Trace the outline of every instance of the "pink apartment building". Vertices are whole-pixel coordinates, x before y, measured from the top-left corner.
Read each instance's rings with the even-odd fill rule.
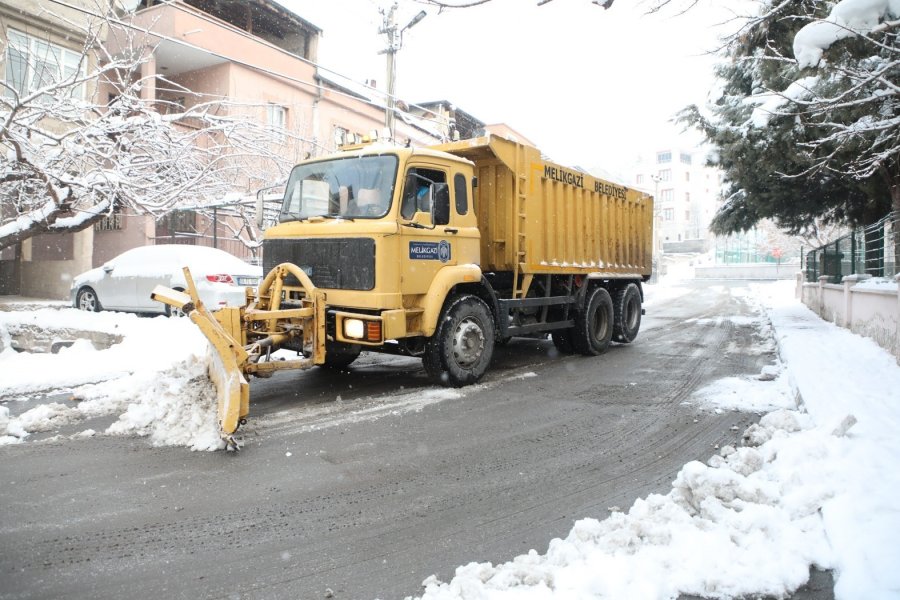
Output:
[[[259,121],[292,132],[291,141],[278,150],[292,162],[330,152],[347,139],[383,129],[384,122],[384,97],[375,90],[322,73],[316,66],[319,28],[271,0],[252,0],[245,2],[216,2],[212,0],[179,0],[160,2],[141,0],[130,15],[132,33],[138,31],[147,52],[141,75],[154,84],[143,87],[142,95],[164,111],[215,98],[228,99],[243,106]],[[0,292],[62,299],[67,297],[70,277],[100,264],[127,249],[155,243],[187,243],[215,245],[248,260],[256,260],[255,249],[234,238],[227,203],[238,197],[252,198],[257,190],[277,181],[235,181],[235,192],[217,212],[215,227],[210,217],[190,211],[178,212],[160,220],[126,212],[115,215],[78,234],[40,235],[0,254]],[[3,37],[9,27],[75,52],[80,43],[66,34],[64,20],[40,19],[42,8],[29,1],[8,2],[0,1]],[[422,146],[440,141],[448,129],[435,122],[441,115],[421,110],[418,115],[407,113],[397,116],[395,139]],[[107,44],[114,47],[122,31],[110,30]],[[85,91],[97,94],[104,103],[107,89]],[[81,6],[97,5],[85,0]]]

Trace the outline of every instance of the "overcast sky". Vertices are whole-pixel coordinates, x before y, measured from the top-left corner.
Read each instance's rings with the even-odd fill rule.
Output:
[[[712,85],[712,59],[704,53],[716,47],[719,34],[735,29],[734,23],[716,27],[731,16],[718,0],[703,0],[683,16],[672,10],[663,14],[646,15],[646,5],[634,0],[619,0],[607,11],[587,0],[555,0],[538,8],[536,0],[494,0],[480,7],[441,11],[413,0],[400,0],[397,20],[402,26],[423,8],[429,16],[405,33],[403,47],[398,56],[397,94],[408,103],[447,100],[486,123],[504,122],[531,139],[543,152],[559,163],[589,168],[600,167],[615,172],[633,160],[639,152],[651,153],[671,143],[671,126],[666,123],[675,112],[689,103],[704,103]],[[288,7],[324,30],[319,50],[319,64],[359,81],[375,78],[382,89],[386,79],[385,56],[377,53],[387,45],[386,37],[377,32],[383,20],[378,8],[389,8],[390,0],[281,0]]]

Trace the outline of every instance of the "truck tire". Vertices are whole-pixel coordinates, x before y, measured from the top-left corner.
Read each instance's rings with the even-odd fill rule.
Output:
[[[569,354],[574,354],[575,350],[571,340],[571,333],[569,329],[559,330],[551,332],[551,339],[556,349],[562,354],[571,355]]]
[[[640,291],[635,283],[630,283],[624,287],[619,289],[615,293],[613,301],[614,307],[614,317],[613,340],[620,343],[631,343],[637,336],[640,328],[642,312]]]
[[[423,364],[430,377],[437,382],[446,386],[459,387],[477,382],[486,371],[491,361],[495,338],[494,320],[488,307],[479,297],[464,295],[451,299],[443,311],[434,335],[428,342],[423,357]]]
[[[594,356],[604,353],[607,349],[613,336],[613,320],[614,312],[612,299],[606,289],[598,287],[587,297],[584,310],[576,312],[575,326],[570,330],[571,340],[574,348],[577,352],[586,356]]]
[[[362,349],[360,345],[339,343],[340,342],[326,342],[325,355],[325,361],[320,367],[337,370],[346,368],[358,358]]]

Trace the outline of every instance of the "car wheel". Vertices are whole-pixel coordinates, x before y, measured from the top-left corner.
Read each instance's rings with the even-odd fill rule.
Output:
[[[76,296],[76,306],[79,310],[91,312],[98,312],[103,309],[95,291],[90,287],[86,286],[79,289]]]
[[[185,312],[178,308],[173,307],[167,304],[164,305],[165,315],[168,317],[183,317],[187,316]],[[176,291],[183,292],[184,288],[176,287],[172,289]]]

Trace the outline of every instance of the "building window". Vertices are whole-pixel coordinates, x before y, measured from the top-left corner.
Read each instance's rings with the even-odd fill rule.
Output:
[[[690,219],[690,211],[686,210],[685,213],[685,217],[684,217],[686,221],[689,221]]]
[[[662,181],[671,181],[671,170],[669,169],[664,169],[659,171],[659,180]]]
[[[680,155],[680,159],[681,163],[688,165],[692,165],[692,158],[691,154],[682,152]]]
[[[267,121],[269,126],[282,130],[286,129],[286,125],[287,121],[286,116],[287,110],[282,106],[274,104],[269,104],[267,107]]]
[[[657,152],[657,162],[660,164],[666,163],[670,163],[672,159],[672,155],[671,151],[667,151],[663,152]]]
[[[686,202],[689,203],[690,203],[690,194],[689,192],[685,192],[685,197],[684,197]]]
[[[3,94],[9,97],[13,97],[13,90],[21,96],[70,78],[74,80],[85,73],[82,53],[73,51],[25,34],[10,28],[6,31],[8,37],[5,60],[5,81],[7,86]],[[71,98],[84,99],[84,82],[71,88]]]
[[[667,201],[672,201],[674,198],[674,190],[670,189],[665,189],[660,191],[660,201],[666,202]]]
[[[662,210],[663,218],[666,221],[670,221],[674,220],[674,209],[670,208],[667,208]]]
[[[124,229],[124,215],[117,210],[103,217],[99,221],[94,224],[94,232],[113,231],[118,231]]]
[[[642,184],[644,181],[644,175],[642,174],[638,174],[636,177],[636,184]]]
[[[687,182],[691,181],[690,180],[690,172],[686,171],[684,175],[685,175],[684,180]]]

